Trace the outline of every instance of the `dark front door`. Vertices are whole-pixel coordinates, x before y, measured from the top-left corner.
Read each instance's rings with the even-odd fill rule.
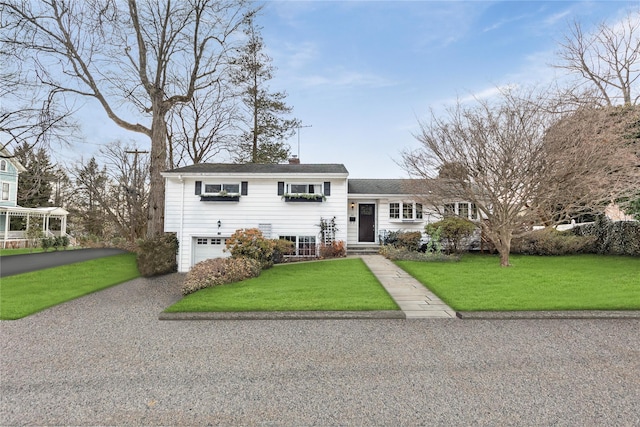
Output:
[[[359,204],[359,216],[358,239],[359,242],[375,242],[375,204]]]

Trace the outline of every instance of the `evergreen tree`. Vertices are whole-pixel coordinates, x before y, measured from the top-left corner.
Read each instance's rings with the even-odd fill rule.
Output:
[[[271,64],[271,58],[264,53],[264,42],[254,21],[250,19],[244,32],[248,39],[246,45],[239,50],[239,55],[233,63],[236,67],[232,73],[232,81],[240,90],[241,99],[246,111],[245,128],[240,137],[238,148],[234,160],[240,163],[250,162],[255,163],[276,163],[288,159],[291,150],[285,141],[292,136],[300,120],[283,118],[294,110],[285,103],[286,92],[270,92],[267,82],[272,79],[275,68]]]
[[[86,165],[81,165],[73,171],[77,188],[76,199],[81,224],[87,234],[96,236],[103,237],[105,233],[105,226],[108,222],[100,203],[107,191],[108,178],[105,167],[101,169],[93,156]]]
[[[50,201],[52,194],[52,188],[51,181],[54,180],[54,169],[47,151],[42,148],[36,149],[31,147],[27,142],[23,142],[15,151],[15,157],[27,170],[19,175],[18,183],[17,204],[20,206],[33,208],[50,206]]]

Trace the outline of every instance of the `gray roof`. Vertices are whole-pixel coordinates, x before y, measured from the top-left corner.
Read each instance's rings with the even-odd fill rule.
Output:
[[[346,167],[342,164],[259,164],[255,163],[239,164],[207,163],[201,163],[165,171],[168,173],[198,173],[218,173],[241,174],[259,173],[274,174],[309,173],[327,173],[348,174]]]
[[[387,195],[398,194],[423,194],[428,191],[425,180],[409,179],[349,179],[348,184],[348,194],[374,194],[379,195],[383,194]]]

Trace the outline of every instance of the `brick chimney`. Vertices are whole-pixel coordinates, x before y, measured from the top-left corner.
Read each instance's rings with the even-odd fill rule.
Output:
[[[300,164],[300,159],[295,155],[294,155],[290,158],[289,159],[289,164]]]

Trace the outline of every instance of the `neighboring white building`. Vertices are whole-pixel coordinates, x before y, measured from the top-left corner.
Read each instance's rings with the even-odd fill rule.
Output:
[[[320,221],[335,218],[336,231],[334,239],[345,241],[349,250],[378,245],[388,231],[424,231],[425,223],[439,219],[438,215],[423,210],[422,205],[413,199],[410,180],[348,179],[348,171],[343,164],[198,164],[163,172],[166,184],[165,231],[177,233],[179,243],[178,268],[180,272],[187,272],[193,264],[205,259],[228,256],[224,251],[226,238],[240,228],[259,228],[267,238],[283,238],[295,242],[298,256],[315,256],[320,243]]]
[[[19,174],[26,171],[22,164],[4,148],[0,148],[0,243],[2,248],[25,246],[27,241],[26,231],[32,222],[37,221],[41,227],[43,236],[66,236],[67,210],[57,207],[26,208],[17,205],[17,194]],[[12,222],[18,223],[18,226],[13,226]]]

